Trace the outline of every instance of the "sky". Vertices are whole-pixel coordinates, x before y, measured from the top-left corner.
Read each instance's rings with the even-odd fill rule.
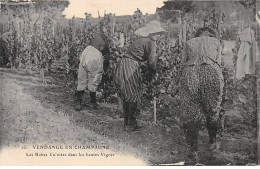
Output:
[[[68,0],[70,1],[70,5],[64,10],[63,14],[65,14],[67,19],[68,18],[72,18],[73,16],[83,18],[85,17],[84,13],[87,12],[87,13],[91,13],[93,17],[98,17],[98,10],[100,14],[100,16],[104,16],[104,12],[109,13],[115,13],[117,16],[122,15],[133,15],[133,14],[136,10],[138,7],[145,15],[145,13],[152,14],[156,12],[156,8],[158,7],[162,7],[163,6],[163,2],[168,0]]]

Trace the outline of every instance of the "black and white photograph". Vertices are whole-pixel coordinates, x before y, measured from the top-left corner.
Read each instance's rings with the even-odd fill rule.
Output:
[[[260,0],[51,0],[0,0],[0,166],[209,166],[258,166],[260,162],[260,132],[259,127],[260,109]]]

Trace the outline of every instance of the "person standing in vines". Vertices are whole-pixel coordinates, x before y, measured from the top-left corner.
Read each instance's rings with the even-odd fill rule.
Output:
[[[1,39],[0,37],[0,66],[3,66],[8,64],[8,55],[7,51],[9,50],[7,50],[8,46],[8,38],[10,37],[8,37],[11,33],[12,32],[7,32],[3,34],[2,37]]]
[[[116,71],[115,80],[115,84],[117,85],[119,97],[123,100],[124,122],[124,130],[129,131],[133,131],[140,130],[141,127],[137,125],[136,118],[137,104],[140,103],[142,94],[142,79],[140,67],[142,63],[143,65],[147,61],[148,66],[150,74],[149,73],[148,79],[152,79],[156,72],[156,41],[160,33],[166,32],[160,25],[159,21],[152,21],[144,27],[138,29],[134,34],[140,37],[132,43],[128,48],[127,52],[124,56],[119,62]]]
[[[217,34],[215,30],[209,27],[203,27],[198,30],[194,38],[186,42],[185,49],[185,53],[183,61],[183,67],[180,78],[181,114],[181,124],[184,131],[188,147],[187,155],[191,157],[199,157],[196,156],[198,149],[198,141],[199,131],[202,125],[203,118],[206,117],[206,125],[209,136],[210,150],[214,150],[217,148],[216,137],[220,120],[222,119],[221,115],[224,111],[222,107],[222,100],[224,81],[221,65],[221,46],[220,41],[216,38]]]
[[[82,108],[82,100],[84,93],[85,90],[88,89],[90,94],[90,101],[89,107],[96,109],[97,109],[99,105],[97,104],[96,97],[96,92],[100,83],[101,83],[102,77],[104,70],[104,69],[108,68],[107,61],[107,59],[104,59],[104,56],[107,56],[108,48],[107,40],[106,39],[105,35],[101,34],[94,37],[89,46],[86,47],[83,51],[80,56],[80,62],[78,70],[78,84],[76,93],[76,97],[77,97],[75,109],[79,112]]]

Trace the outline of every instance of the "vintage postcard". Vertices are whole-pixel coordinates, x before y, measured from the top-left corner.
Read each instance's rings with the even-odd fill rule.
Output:
[[[0,166],[251,166],[259,165],[260,157],[259,107],[260,83],[260,0],[252,0],[134,0],[0,0]]]

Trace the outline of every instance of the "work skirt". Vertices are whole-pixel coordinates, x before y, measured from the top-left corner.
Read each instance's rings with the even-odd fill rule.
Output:
[[[133,59],[129,58],[121,58],[118,63],[115,74],[115,83],[117,87],[119,96],[121,99],[127,102],[139,102],[141,101],[142,91],[143,91],[142,87],[142,83],[143,79],[141,75],[140,63],[137,61]]]
[[[224,80],[221,67],[217,64],[212,64],[190,65],[185,66],[182,71],[180,79],[180,83],[181,113],[181,118],[180,118],[182,125],[192,122],[198,123],[202,122],[204,116],[205,117],[209,118],[213,121],[217,121],[219,117],[219,114],[222,108],[221,106],[224,84]]]

